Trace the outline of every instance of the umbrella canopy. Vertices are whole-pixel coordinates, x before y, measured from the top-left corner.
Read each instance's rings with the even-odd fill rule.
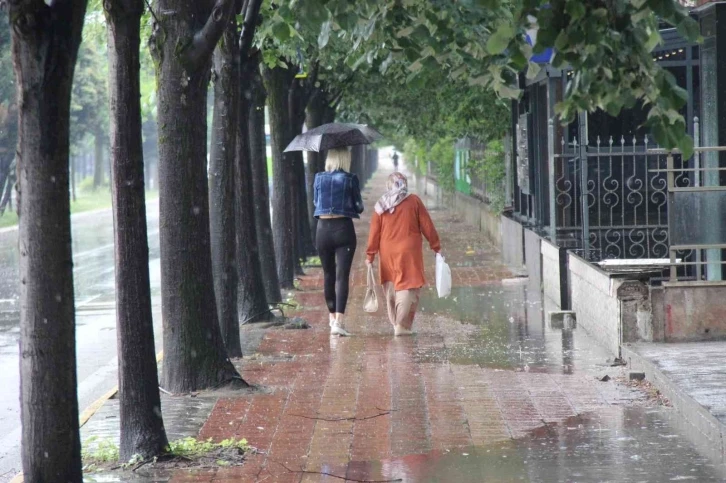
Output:
[[[354,145],[369,144],[376,140],[380,139],[382,135],[374,129],[364,124],[342,123],[328,123],[307,131],[295,137],[285,150],[285,152],[296,151],[310,151],[317,152]]]

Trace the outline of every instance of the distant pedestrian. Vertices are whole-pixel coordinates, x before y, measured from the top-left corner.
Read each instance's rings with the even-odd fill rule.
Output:
[[[351,154],[347,148],[329,150],[324,171],[315,175],[314,190],[315,217],[319,219],[316,235],[316,243],[324,274],[324,294],[329,313],[329,322],[331,335],[348,336],[343,319],[348,299],[350,270],[357,243],[356,235],[352,219],[360,217],[363,207],[358,177],[354,174],[349,173],[351,164]]]
[[[397,172],[398,168],[398,161],[399,157],[395,150],[394,152],[393,150],[392,160],[393,160],[394,168]]]
[[[395,335],[412,335],[412,326],[419,300],[420,290],[425,283],[423,262],[422,235],[428,240],[430,248],[438,254],[441,249],[439,237],[424,203],[418,196],[408,193],[407,178],[399,172],[394,172],[388,178],[387,191],[376,204],[371,224],[367,249],[367,264],[372,264],[377,253],[380,257],[379,270],[387,306],[389,319],[394,328]]]

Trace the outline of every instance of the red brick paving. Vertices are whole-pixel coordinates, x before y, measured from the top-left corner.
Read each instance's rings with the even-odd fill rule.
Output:
[[[361,310],[365,279],[363,258],[367,233],[367,217],[357,223],[359,245],[354,268],[347,326],[356,336],[349,338],[330,338],[322,291],[321,269],[308,269],[295,296],[301,308],[292,314],[306,318],[313,327],[309,330],[268,329],[254,358],[245,358],[238,366],[244,378],[262,389],[258,393],[219,400],[199,437],[220,440],[232,437],[245,438],[258,450],[243,466],[202,473],[179,473],[172,481],[221,482],[230,481],[301,482],[342,481],[302,471],[330,473],[359,479],[380,472],[380,462],[401,456],[406,460],[468,446],[498,443],[525,436],[546,423],[562,421],[581,412],[608,405],[592,382],[579,375],[520,373],[470,365],[455,365],[438,355],[447,343],[460,344],[470,327],[442,316],[421,313],[415,325],[420,335],[409,338],[394,338],[384,310],[368,315]],[[448,211],[436,210],[431,214],[439,229],[447,258],[452,268],[454,286],[480,287],[513,276],[498,260],[498,252],[482,241],[480,233],[456,220]],[[427,274],[433,276],[433,253],[426,251]],[[477,255],[463,255],[469,245]],[[382,186],[381,174],[373,182]]]

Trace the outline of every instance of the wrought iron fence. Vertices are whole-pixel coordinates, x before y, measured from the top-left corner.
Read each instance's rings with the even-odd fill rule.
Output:
[[[635,138],[615,140],[611,138],[604,142],[598,136],[596,145],[581,149],[576,139],[569,144],[562,138],[560,154],[553,155],[554,179],[554,207],[556,235],[558,244],[581,251],[591,260],[618,258],[642,259],[649,258],[667,258],[669,250],[666,156],[647,152],[657,146],[646,137],[639,139]],[[686,170],[675,174],[676,186],[689,186],[692,182]],[[676,156],[674,162],[677,169],[687,168],[689,161]],[[586,163],[580,162],[583,153]],[[587,236],[587,247],[582,241]],[[583,209],[588,209],[584,218]],[[585,177],[581,169],[586,169]]]

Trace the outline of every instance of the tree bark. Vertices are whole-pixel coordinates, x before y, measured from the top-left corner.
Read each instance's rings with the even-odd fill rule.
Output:
[[[117,0],[104,2],[108,26],[111,170],[115,245],[115,263],[119,376],[120,422],[120,461],[127,461],[136,454],[146,459],[162,454],[168,444],[162,418],[155,348],[149,273],[149,257],[146,214],[139,73],[140,23],[144,8],[143,0]]]
[[[363,145],[351,146],[351,172],[357,175],[361,183],[365,183],[365,146]]]
[[[282,153],[290,140],[288,110],[288,87],[293,75],[289,70],[278,66],[271,68],[264,66],[263,75],[267,94],[269,118],[270,122],[273,171],[273,189],[272,198],[273,220],[273,234],[276,257],[278,278],[282,289],[292,289],[294,285],[295,264],[294,249],[295,242],[293,227],[293,197],[294,192],[291,188],[293,180],[293,165],[290,153]]]
[[[314,215],[315,208],[314,203],[314,197],[311,195],[314,191],[314,178],[317,173],[324,170],[324,153],[314,152],[308,152],[307,175],[307,190],[309,195],[307,196],[308,215],[313,243],[315,243],[316,232],[317,228],[317,220]],[[323,92],[317,92],[313,96],[307,110],[306,125],[308,130],[322,125],[325,107],[325,97]]]
[[[94,189],[97,189],[103,185],[105,180],[105,168],[103,156],[103,132],[97,131],[94,135],[94,180],[93,185]]]
[[[276,266],[276,260],[270,213],[270,200],[265,131],[265,111],[266,95],[259,68],[259,57],[254,69],[251,87],[250,108],[248,123],[250,146],[254,214],[257,237],[256,244],[258,248],[262,274],[262,278],[268,303],[277,303],[282,301]]]
[[[240,277],[240,287],[238,301],[240,319],[243,323],[270,320],[271,316],[265,292],[257,240],[252,179],[252,157],[249,129],[251,86],[253,76],[259,62],[246,56],[241,62],[241,75],[239,79],[240,97],[240,123],[237,135],[236,190],[237,215],[238,265]]]
[[[83,477],[81,469],[75,348],[75,320],[69,189],[69,126],[72,83],[87,1],[54,2],[49,6],[42,2],[14,1],[9,3],[9,17],[12,23],[13,59],[18,90],[18,128],[17,165],[22,201],[19,205],[20,299],[20,357],[22,441],[22,461],[25,482],[81,482]]]
[[[296,268],[302,275],[302,268],[299,264],[301,260],[317,253],[313,245],[307,207],[308,203],[308,195],[312,197],[312,192],[308,193],[306,180],[304,159],[302,151],[291,152],[293,161],[295,198],[294,215],[297,222],[296,229],[297,251]],[[289,89],[289,97],[290,139],[302,133],[306,115],[306,109],[313,92],[313,84],[317,75],[311,71],[311,77],[307,82],[299,79],[293,79]]]
[[[242,356],[237,303],[238,281],[235,260],[235,161],[239,98],[239,47],[237,41],[237,20],[232,17],[226,30],[214,53],[213,67],[214,71],[214,107],[210,167],[210,221],[212,261],[217,308],[221,333],[229,356],[237,358]]]
[[[156,62],[158,91],[160,241],[162,292],[162,310],[164,325],[164,360],[162,382],[173,393],[183,393],[217,386],[234,381],[246,386],[227,356],[219,327],[213,283],[210,243],[209,202],[206,150],[207,142],[207,90],[210,77],[212,53],[226,26],[235,2],[231,0],[218,0],[214,5],[208,0],[157,0],[155,17],[162,21],[151,40],[151,50]]]

